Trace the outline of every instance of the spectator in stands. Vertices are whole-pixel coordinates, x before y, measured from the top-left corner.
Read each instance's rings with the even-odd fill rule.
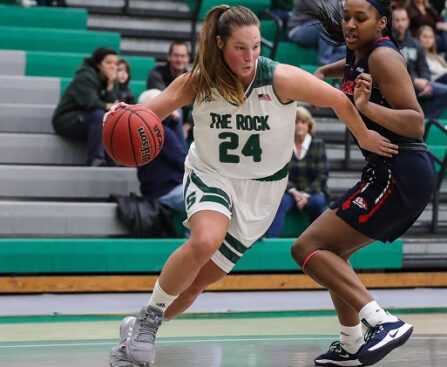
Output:
[[[309,222],[311,223],[327,208],[329,201],[329,191],[327,185],[327,181],[329,173],[328,162],[324,142],[320,139],[316,139],[313,135],[315,124],[314,118],[311,114],[305,107],[299,106],[296,112],[295,129],[294,150],[289,167],[289,179],[287,190],[282,197],[280,205],[272,224],[267,232],[267,237],[279,237],[283,228],[286,215],[290,210],[297,207],[300,210],[305,210],[309,216]]]
[[[316,48],[318,49],[317,64],[322,65],[334,62],[344,58],[346,54],[346,47],[342,46],[334,47],[329,44],[320,29],[320,22],[307,13],[309,12],[317,10],[320,3],[318,1],[308,0],[294,0],[293,5],[293,10],[288,22],[288,36],[290,40],[302,46]],[[341,9],[342,5],[342,0],[327,0],[326,3],[332,7]]]
[[[95,50],[90,57],[85,59],[77,70],[73,79],[66,89],[53,114],[52,123],[56,133],[69,139],[87,141],[87,165],[96,166],[103,166],[113,163],[106,156],[102,142],[102,123],[105,112],[117,101],[117,70],[118,58],[115,50],[108,48],[102,47]]]
[[[447,84],[447,63],[445,59],[437,53],[435,39],[435,34],[433,30],[430,26],[423,26],[419,28],[417,33],[417,37],[421,46],[424,50],[429,69],[431,73],[431,82],[437,82]]]
[[[393,19],[392,24],[395,39],[400,49],[401,53],[406,60],[409,73],[425,114],[426,118],[438,118],[447,107],[447,86],[443,84],[435,82],[431,82],[431,74],[423,50],[417,41],[411,35],[409,29],[410,21],[406,9],[402,8],[397,8],[393,10]]]
[[[173,210],[184,212],[185,210],[182,185],[184,173],[184,167],[187,150],[184,136],[177,133],[179,129],[180,121],[171,116],[163,121],[165,138],[161,151],[155,160],[144,166],[138,168],[137,174],[140,185],[140,191],[142,195],[156,198],[163,204]],[[157,96],[161,91],[157,89],[150,89],[141,102],[147,103]]]
[[[124,102],[128,104],[135,104],[136,102],[135,98],[131,91],[129,87],[129,83],[131,79],[131,75],[130,66],[128,62],[124,59],[120,59],[118,63],[117,75],[118,87],[118,100]]]
[[[398,8],[402,8],[407,6],[408,0],[391,0],[391,5],[392,9]]]
[[[436,42],[438,51],[443,53],[447,51],[447,22],[443,20],[435,8],[432,7],[428,0],[411,0],[407,9],[410,20],[410,28],[413,36],[416,36],[417,31],[422,25],[427,25],[432,27],[436,34]]]
[[[291,12],[293,8],[293,0],[272,0],[270,11],[275,15],[283,22],[283,26],[286,26],[288,22]]]
[[[188,43],[181,41],[175,41],[170,44],[166,63],[155,67],[149,72],[147,80],[147,89],[155,89],[164,90],[175,78],[184,73],[187,72],[187,67],[190,60]],[[184,130],[184,135],[188,137],[188,139],[192,139],[192,122],[190,114],[191,110],[191,105],[181,108],[174,118],[178,118]]]

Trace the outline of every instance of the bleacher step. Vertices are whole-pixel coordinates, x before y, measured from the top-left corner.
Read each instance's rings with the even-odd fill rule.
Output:
[[[60,97],[60,81],[58,78],[42,77],[10,76],[4,75],[0,75],[0,103],[42,104],[57,104]]]
[[[54,133],[54,132],[51,122],[53,112],[57,105],[53,104],[34,104],[12,103],[0,103],[0,132],[9,133]]]
[[[97,202],[93,203],[71,202],[42,202],[20,201],[0,201],[0,236],[9,237],[104,237],[124,235],[128,233],[127,229],[119,220],[116,213],[117,207],[116,203],[103,203]]]
[[[113,31],[117,29],[126,30],[135,30],[143,33],[147,31],[159,32],[161,35],[168,30],[171,31],[186,33],[188,37],[190,36],[191,26],[191,20],[180,20],[176,19],[174,20],[162,19],[140,18],[125,16],[95,15],[90,15],[88,21],[88,25],[90,29],[94,29],[106,31],[110,29]]]
[[[0,50],[0,75],[10,75],[8,76],[17,75],[24,75],[25,71],[25,63],[26,55],[24,51],[18,51]]]
[[[38,200],[67,198],[84,200],[105,199],[112,193],[123,194],[140,191],[135,168],[119,167],[76,167],[54,166],[30,166],[0,165],[0,197],[17,198],[25,198]]]

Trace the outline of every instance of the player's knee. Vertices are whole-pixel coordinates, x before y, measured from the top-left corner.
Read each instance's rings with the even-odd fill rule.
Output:
[[[217,250],[221,244],[221,240],[212,234],[204,233],[194,237],[190,242],[191,252],[194,259],[196,261],[203,264],[206,263]]]
[[[292,257],[298,265],[302,266],[302,265],[304,261],[305,257],[303,257],[304,252],[303,243],[299,240],[301,239],[297,239],[294,243],[291,248],[291,255]]]
[[[305,262],[307,257],[312,253],[320,249],[316,247],[309,243],[309,244],[304,240],[300,238],[298,238],[294,243],[291,248],[291,255],[292,257],[299,266],[302,267]]]

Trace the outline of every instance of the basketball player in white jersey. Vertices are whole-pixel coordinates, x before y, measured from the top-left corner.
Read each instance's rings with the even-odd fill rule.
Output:
[[[137,318],[124,318],[121,327],[121,341],[112,349],[110,361],[111,367],[151,366],[155,357],[154,345],[156,333],[164,318],[171,319],[185,310],[208,285],[224,277],[249,247],[267,231],[274,217],[287,184],[288,162],[292,158],[296,100],[322,107],[331,107],[352,132],[363,148],[387,157],[397,154],[397,147],[377,133],[367,129],[354,106],[343,93],[308,73],[290,65],[280,64],[260,56],[261,37],[259,19],[248,9],[241,6],[231,7],[223,5],[210,9],[203,23],[196,58],[191,71],[179,77],[158,96],[146,105],[163,120],[173,111],[193,102],[194,138],[185,163],[184,194],[187,217],[185,223],[191,230],[191,237],[169,257],[156,283],[148,304],[143,306]]]

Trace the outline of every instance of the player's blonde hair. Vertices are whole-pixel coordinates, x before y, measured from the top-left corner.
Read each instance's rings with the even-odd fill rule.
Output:
[[[238,105],[244,104],[245,99],[243,86],[236,76],[227,65],[224,60],[223,51],[217,45],[217,36],[220,36],[225,46],[226,42],[231,36],[235,28],[254,25],[260,28],[260,22],[256,15],[249,9],[243,6],[239,6],[231,7],[227,5],[220,5],[212,8],[207,14],[204,20],[199,37],[198,47],[194,63],[188,77],[181,88],[188,88],[191,81],[194,85],[197,99],[201,101],[207,98],[211,98],[211,89],[214,88],[229,102]]]

